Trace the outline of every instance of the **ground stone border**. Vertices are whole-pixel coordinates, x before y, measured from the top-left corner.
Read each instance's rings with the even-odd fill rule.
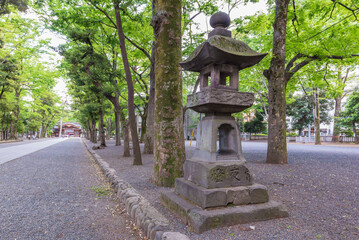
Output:
[[[10,140],[0,141],[0,144],[11,143],[21,142],[24,141],[19,139],[17,140]]]
[[[127,212],[131,217],[139,228],[143,230],[148,239],[155,240],[190,240],[187,236],[182,234],[178,232],[169,232],[169,223],[167,219],[161,214],[141,195],[127,182],[118,177],[115,169],[110,168],[109,164],[105,161],[93,150],[89,148],[85,142],[81,139],[83,143],[94,158],[97,164],[98,164],[115,191],[117,197],[121,202],[125,204]]]

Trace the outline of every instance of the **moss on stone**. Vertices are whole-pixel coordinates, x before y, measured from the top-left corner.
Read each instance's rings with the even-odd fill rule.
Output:
[[[214,181],[217,182],[221,182],[226,178],[228,177],[228,171],[227,173],[226,169],[219,167],[218,167],[211,169],[209,172],[209,178]]]
[[[191,61],[199,55],[203,48],[204,48],[205,44],[209,44],[213,47],[225,52],[238,56],[259,56],[263,55],[263,53],[259,53],[253,50],[245,43],[239,40],[238,40],[228,37],[216,35],[211,37],[196,48],[190,56],[183,62],[189,62]]]
[[[221,223],[221,219],[220,217],[217,217],[213,218],[213,219],[211,223],[210,229],[213,228],[217,228],[221,226],[222,225]]]
[[[262,55],[262,53],[259,53],[253,50],[245,43],[241,41],[228,37],[216,35],[211,37],[207,40],[212,46],[217,48],[225,52],[232,53],[230,54],[241,56],[255,56]]]

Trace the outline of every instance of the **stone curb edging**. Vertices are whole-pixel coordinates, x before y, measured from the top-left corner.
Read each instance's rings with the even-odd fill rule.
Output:
[[[21,142],[24,140],[7,140],[5,141],[0,141],[0,144],[12,143]]]
[[[168,231],[169,227],[168,220],[161,214],[141,195],[127,182],[118,177],[114,168],[110,168],[109,164],[105,161],[93,150],[89,148],[82,138],[81,140],[86,147],[86,149],[90,152],[112,186],[115,191],[117,197],[121,202],[125,204],[127,212],[131,217],[139,228],[143,230],[148,239],[155,240],[190,240],[187,236],[182,234],[178,232],[172,232]]]

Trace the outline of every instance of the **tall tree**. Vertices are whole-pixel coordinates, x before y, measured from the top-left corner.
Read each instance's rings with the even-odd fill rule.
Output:
[[[102,100],[99,96],[98,98],[99,110],[99,131],[100,147],[106,147],[105,131],[104,126],[104,105]]]
[[[273,26],[273,56],[269,70],[264,73],[268,80],[268,98],[269,108],[268,131],[267,163],[276,163],[283,164],[287,163],[286,127],[286,85],[287,83],[285,78],[286,48],[286,37],[287,17],[289,0],[276,0],[276,9],[275,18]]]
[[[153,154],[154,148],[154,133],[155,105],[155,58],[154,43],[153,41],[151,53],[150,78],[150,82],[149,99],[148,104],[147,111],[146,130],[144,138],[144,154]],[[152,5],[151,12],[152,18],[156,13],[156,9],[155,11],[156,4],[156,0],[152,0]]]
[[[340,115],[342,108],[342,102],[345,97],[353,91],[353,88],[350,88],[350,83],[354,78],[355,74],[353,66],[344,66],[339,61],[335,66],[329,66],[335,70],[331,71],[328,71],[332,73],[327,75],[324,79],[326,81],[328,90],[327,96],[335,100],[334,114],[333,135],[332,142],[339,142],[340,132],[340,125],[339,123],[340,119]]]
[[[126,79],[128,90],[128,104],[129,118],[133,147],[134,158],[133,165],[142,165],[142,160],[139,142],[137,130],[137,125],[135,113],[134,100],[134,91],[132,79],[130,66],[129,65],[126,47],[125,42],[125,37],[122,26],[121,11],[119,1],[114,0],[114,7],[116,19],[116,23],[117,31],[119,39],[122,58],[122,60],[125,72]]]
[[[155,160],[154,169],[154,179],[155,183],[161,186],[173,186],[176,178],[181,176],[183,171],[182,166],[185,159],[185,153],[183,129],[182,89],[181,69],[179,63],[181,60],[181,0],[156,0],[156,14],[153,18],[151,23],[154,29],[155,43],[155,90],[155,149],[154,156]]]
[[[268,2],[275,3],[275,17],[273,12],[274,8],[269,8],[270,14],[260,14],[243,20],[239,20],[237,23],[246,25],[248,27],[238,27],[248,36],[244,39],[252,39],[252,43],[260,47],[262,51],[272,50],[272,60],[269,69],[263,71],[263,74],[266,78],[268,82],[269,126],[269,138],[267,156],[267,162],[274,163],[286,163],[287,159],[285,130],[285,118],[286,94],[289,86],[291,90],[295,90],[295,85],[291,80],[295,74],[302,74],[306,67],[315,61],[324,64],[333,60],[343,60],[357,58],[358,41],[357,40],[358,30],[356,26],[356,12],[348,11],[343,5],[335,3],[331,1],[324,1],[320,2],[312,0],[302,1],[277,0]],[[348,8],[356,8],[354,1],[348,1]],[[273,32],[270,28],[272,24],[271,18],[274,17]],[[270,45],[268,40],[271,35],[273,40]],[[262,61],[263,66],[267,68],[266,61]],[[264,36],[257,38],[259,32]],[[255,38],[247,33],[254,33]]]
[[[327,65],[323,66],[319,63],[317,63],[307,67],[305,72],[301,75],[296,77],[301,87],[309,102],[311,102],[313,113],[314,122],[315,144],[320,145],[321,144],[320,133],[321,113],[320,108],[320,97],[324,97],[319,95],[320,89],[325,89],[326,85],[324,80],[327,74]]]
[[[357,144],[359,144],[358,128],[359,124],[359,92],[354,92],[351,96],[350,94],[348,101],[345,106],[345,111],[342,113],[340,122],[342,127],[353,130],[356,145]]]
[[[46,107],[48,112],[55,110],[55,106],[51,104],[47,107],[43,104],[37,104],[37,100],[42,97],[45,97],[47,93],[51,93],[56,98],[53,89],[55,85],[55,78],[59,75],[47,64],[43,63],[40,54],[46,54],[47,45],[48,41],[38,39],[41,30],[41,26],[37,21],[24,18],[15,9],[12,13],[0,17],[0,29],[1,33],[0,50],[0,96],[1,104],[6,104],[7,108],[0,108],[3,110],[1,127],[5,132],[2,136],[6,138],[16,139],[19,133],[23,133],[27,124],[35,123],[37,118],[32,118],[33,121],[23,121],[27,114],[23,113],[31,107],[33,116],[42,111],[42,123],[39,128],[36,123],[31,129],[35,132],[46,132],[45,128],[53,122],[47,122],[47,114],[43,111]],[[25,101],[25,97],[32,99]]]
[[[103,1],[86,0],[84,1],[78,0],[70,2],[66,1],[48,0],[47,2],[61,22],[58,27],[60,31],[64,28],[72,28],[81,31],[84,29],[91,31],[101,31],[97,39],[92,42],[97,46],[97,52],[103,53],[105,57],[112,55],[117,56],[117,52],[121,51],[123,57],[126,50],[119,41],[113,41],[112,37],[118,35],[119,40],[121,35],[131,44],[129,48],[127,60],[121,59],[126,62],[123,68],[118,64],[111,64],[118,67],[118,72],[124,73],[126,82],[131,87],[125,92],[132,95],[126,99],[124,95],[115,91],[116,96],[112,96],[112,98],[120,97],[129,102],[129,106],[135,105],[138,111],[143,115],[142,108],[137,106],[133,103],[138,96],[142,96],[142,91],[136,91],[140,88],[130,81],[132,67],[138,67],[132,63],[139,63],[141,68],[146,68],[148,61],[141,59],[144,57],[139,55],[143,54],[150,59],[147,48],[147,44],[151,41],[151,32],[146,30],[151,26],[144,24],[147,17],[147,23],[150,18],[148,8],[146,6],[143,11],[138,11],[138,5],[133,5],[131,1],[115,1],[111,0]],[[138,136],[132,138],[133,140],[133,147],[135,158],[133,163],[138,164],[141,162],[141,155],[138,140]],[[137,130],[135,120],[131,120],[134,114],[135,110],[130,107],[129,110],[130,125]],[[108,52],[108,45],[117,45],[121,49],[115,48],[115,52]],[[122,122],[124,115],[120,113],[119,117],[122,127],[128,126]],[[123,26],[118,26],[118,13]],[[139,3],[142,7],[148,2],[144,1]],[[144,99],[144,105],[147,105],[147,95]],[[131,134],[137,135],[137,131],[133,129]],[[108,44],[104,44],[103,39],[107,40]],[[122,29],[122,34],[117,31]],[[115,108],[120,105],[116,103]],[[133,96],[135,91],[137,96]],[[113,104],[113,100],[109,99]],[[140,29],[145,31],[138,31]]]
[[[300,135],[302,135],[303,128],[307,128],[308,124],[312,125],[314,121],[313,110],[313,92],[309,89],[305,90],[308,95],[301,93],[296,92],[296,96],[290,98],[292,102],[288,103],[286,113],[289,118],[290,116],[290,124],[292,130],[298,130]],[[332,109],[332,101],[325,98],[325,91],[319,91],[320,111],[320,119],[322,123],[330,124],[331,119],[329,114]]]

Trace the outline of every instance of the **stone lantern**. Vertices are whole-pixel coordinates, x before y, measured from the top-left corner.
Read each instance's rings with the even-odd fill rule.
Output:
[[[254,101],[254,93],[238,92],[239,70],[258,64],[267,54],[255,52],[245,43],[231,38],[231,32],[226,29],[229,25],[230,19],[226,13],[218,12],[211,17],[210,24],[214,29],[209,35],[209,39],[197,47],[189,58],[180,64],[185,71],[199,72],[200,91],[188,96],[188,107],[199,113],[204,113],[205,117],[201,119],[197,127],[197,140],[195,152],[191,159],[184,161],[184,178],[177,178],[175,184],[175,192],[167,192],[162,195],[162,203],[181,216],[186,223],[190,225],[195,232],[199,233],[213,228],[289,216],[287,211],[281,203],[270,200],[265,186],[253,183],[253,178],[245,165],[245,161],[241,147],[240,131],[235,119],[230,115],[251,107]]]

